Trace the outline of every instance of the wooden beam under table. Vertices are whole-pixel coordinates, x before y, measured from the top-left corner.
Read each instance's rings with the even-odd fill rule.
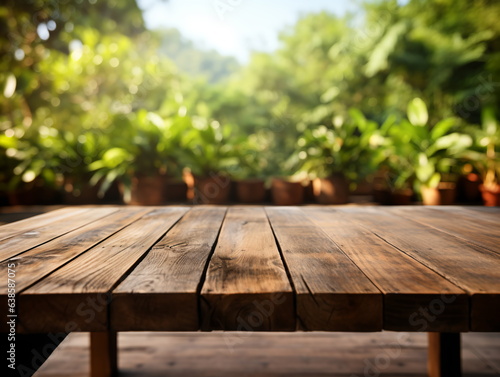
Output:
[[[117,344],[117,332],[108,331],[106,332],[90,332],[90,377],[110,377],[117,376],[118,372],[117,353],[118,355]]]
[[[428,334],[428,377],[461,377],[461,350],[460,333],[439,333],[433,332]],[[118,368],[117,357],[118,353],[117,344],[117,333],[112,331],[106,332],[90,332],[90,354],[91,370],[90,377],[113,377],[118,375]]]
[[[461,358],[460,333],[440,333],[430,332],[428,335],[428,377],[461,377]]]

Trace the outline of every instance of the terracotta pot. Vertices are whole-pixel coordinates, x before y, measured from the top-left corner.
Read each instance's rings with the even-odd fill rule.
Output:
[[[359,195],[368,196],[372,194],[373,192],[373,182],[369,181],[366,178],[357,183],[356,188],[352,191],[351,192],[352,195]]]
[[[486,206],[500,206],[500,185],[498,185],[494,188],[493,189],[489,188],[486,188],[483,184],[482,186],[481,184],[480,189],[485,207]]]
[[[409,189],[397,189],[392,192],[391,197],[391,204],[394,205],[408,205],[412,204],[413,198],[413,190]]]
[[[165,201],[170,202],[186,202],[187,198],[188,185],[182,180],[177,180],[173,178],[168,178],[165,182],[164,189],[164,193],[163,193]]]
[[[374,201],[382,205],[388,205],[392,204],[392,195],[390,189],[385,186],[374,186],[373,191],[373,195]]]
[[[305,187],[304,185],[304,202],[307,203],[315,203],[316,201],[316,199],[314,193],[313,185],[313,181],[311,179]]]
[[[99,190],[102,180],[95,185],[89,184],[90,176],[80,178],[70,177],[64,177],[64,185],[63,200],[65,204],[74,205],[96,204],[112,202],[117,203],[121,202],[121,196],[116,182],[112,183],[106,192],[103,197],[99,197]]]
[[[349,199],[349,183],[343,174],[335,174],[330,177],[326,178],[317,178],[313,180],[313,190],[316,201],[321,204],[343,204],[348,203]]]
[[[239,202],[251,204],[263,202],[265,200],[266,192],[264,181],[259,179],[249,179],[245,180],[237,181],[236,186],[237,198]]]
[[[187,187],[187,195],[186,195],[188,200],[194,200],[195,195],[195,191],[194,184],[195,180],[194,176],[189,170],[185,169],[183,172],[183,176],[182,178],[185,183],[186,183]]]
[[[99,202],[98,191],[99,189],[97,185],[93,186],[88,183],[82,184],[80,188],[75,186],[73,178],[67,177],[64,180],[64,189],[63,200],[65,204],[72,205],[95,204]]]
[[[302,204],[304,200],[304,186],[299,182],[292,182],[285,180],[287,179],[273,178],[271,188],[273,203],[276,205],[284,206],[297,205]]]
[[[159,205],[164,204],[165,200],[164,194],[165,186],[165,176],[135,176],[132,178],[131,193],[131,198],[128,204],[133,205]]]
[[[215,174],[208,177],[195,177],[194,182],[195,191],[194,204],[224,204],[228,202],[231,188],[231,181],[229,177],[222,175],[217,175]]]
[[[461,176],[458,181],[457,186],[457,193],[459,200],[472,203],[481,201],[481,192],[479,188],[481,184],[481,179],[478,175],[473,173],[470,173],[465,176]]]
[[[437,188],[430,188],[426,186],[421,186],[421,192],[424,205],[449,205],[454,204],[456,197],[456,184],[452,182],[440,182]]]
[[[8,192],[9,205],[47,205],[56,204],[61,202],[61,193],[54,188],[50,187],[47,187],[41,179],[35,179],[33,182],[25,183],[13,192]]]

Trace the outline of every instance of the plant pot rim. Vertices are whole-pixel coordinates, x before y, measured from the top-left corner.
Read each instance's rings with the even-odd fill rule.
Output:
[[[221,173],[217,173],[199,174],[192,174],[194,178],[201,179],[205,179],[215,177],[229,177],[229,174],[220,172]]]
[[[409,188],[402,188],[400,189],[392,189],[391,192],[392,194],[399,195],[413,195],[414,193],[413,189]]]
[[[479,187],[480,191],[483,192],[490,192],[496,194],[500,194],[500,184],[498,184],[493,188],[492,189],[489,185],[487,188],[484,184],[481,184]]]
[[[456,187],[457,186],[455,182],[443,181],[444,182],[439,182],[439,184],[435,187],[430,187],[426,185],[422,185],[423,190],[424,189],[428,189],[433,190],[433,189],[438,190],[454,190]]]
[[[256,183],[265,182],[265,179],[259,178],[248,178],[244,179],[239,179],[235,181],[238,183]]]
[[[297,180],[293,179],[292,181],[291,177],[281,176],[279,177],[273,177],[272,180],[274,181],[278,181],[290,183],[296,183],[301,184],[305,181],[303,180]]]

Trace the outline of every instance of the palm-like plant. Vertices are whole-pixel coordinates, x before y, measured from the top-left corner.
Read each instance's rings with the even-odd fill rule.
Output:
[[[329,128],[323,125],[312,129],[307,129],[299,139],[296,157],[299,161],[301,170],[306,171],[313,178],[326,178],[335,174],[342,174],[352,181],[356,181],[373,171],[372,159],[375,148],[373,135],[377,132],[378,126],[376,122],[366,119],[359,110],[353,109],[349,111],[350,119],[344,121],[341,117],[333,119],[333,127]]]
[[[208,121],[206,118],[196,117],[192,119],[192,125],[186,131],[182,137],[183,152],[183,160],[185,165],[190,168],[193,174],[200,177],[206,177],[223,174],[228,174],[231,169],[238,164],[238,159],[231,139],[232,127],[229,125],[222,126],[218,121]]]
[[[452,131],[458,126],[458,120],[454,118],[447,118],[438,122],[433,126],[428,123],[429,118],[426,105],[421,99],[416,98],[409,103],[407,112],[408,120],[403,120],[399,123],[390,127],[386,134],[390,138],[388,164],[399,177],[396,181],[398,185],[408,184],[414,179],[418,187],[437,188],[441,182],[446,180],[453,176],[458,162],[465,152],[472,144],[472,138],[468,135]]]
[[[483,181],[483,191],[500,194],[500,156],[497,149],[500,148],[500,128],[493,108],[489,107],[482,110],[482,123],[481,127],[470,127],[469,130],[473,136],[475,141],[474,146],[466,155],[467,159],[473,162]]]
[[[111,136],[112,147],[104,151],[100,159],[89,165],[90,171],[95,171],[91,181],[95,184],[102,180],[100,190],[101,196],[116,179],[123,183],[125,200],[129,199],[133,178],[139,176],[146,176],[153,177],[161,175],[180,176],[182,168],[179,162],[181,138],[186,122],[185,117],[176,117],[167,122],[155,113],[142,110],[128,116],[120,115],[115,118],[113,134]]]

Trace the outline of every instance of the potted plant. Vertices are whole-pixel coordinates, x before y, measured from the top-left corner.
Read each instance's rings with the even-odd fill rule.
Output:
[[[414,195],[413,186],[415,173],[413,164],[406,157],[405,152],[397,152],[403,149],[401,144],[397,143],[390,148],[396,153],[390,155],[385,162],[384,166],[379,170],[379,174],[374,185],[374,197],[380,204],[403,205],[410,205],[413,201]]]
[[[10,205],[54,204],[60,201],[60,190],[62,179],[61,168],[64,148],[59,133],[56,128],[42,127],[35,127],[25,130],[18,129],[7,135],[0,135],[0,145],[7,157],[6,162],[11,172],[5,185]]]
[[[299,205],[304,203],[306,196],[306,188],[310,182],[306,172],[299,170],[300,163],[295,153],[290,158],[279,165],[279,172],[273,174],[270,185],[270,191],[273,204],[283,206]]]
[[[482,182],[480,189],[482,195],[483,201],[486,206],[500,206],[500,157],[496,149],[500,146],[500,129],[493,108],[487,107],[482,112],[482,123],[481,127],[474,127],[469,129],[473,135],[475,143],[473,148],[467,152],[467,158],[472,161],[475,167],[481,176]]]
[[[127,116],[119,115],[115,117],[114,128],[111,134],[112,147],[104,151],[100,159],[89,165],[90,170],[95,172],[91,180],[95,184],[101,181],[100,193],[103,194],[115,180],[119,181],[125,202],[134,205],[158,205],[166,201],[165,192],[165,185],[168,179],[181,175],[181,169],[178,158],[179,154],[180,135],[182,134],[182,122],[166,122],[155,113],[140,110]]]
[[[299,205],[304,202],[305,189],[302,177],[290,175],[291,176],[273,177],[271,183],[271,193],[273,202],[275,205],[284,206]]]
[[[228,125],[222,126],[216,120],[210,121],[200,117],[193,117],[191,126],[185,133],[182,139],[183,151],[183,160],[192,173],[194,180],[195,195],[194,200],[197,203],[210,204],[222,204],[228,202],[231,188],[230,170],[238,163],[234,148],[230,140],[230,136],[232,131],[232,127]]]
[[[350,182],[354,183],[368,175],[372,170],[371,156],[375,147],[371,144],[373,140],[372,136],[378,127],[375,122],[367,120],[359,110],[351,109],[349,113],[351,118],[345,121],[340,117],[335,117],[330,128],[323,125],[312,129],[307,129],[299,139],[297,156],[300,163],[300,170],[307,172],[312,181],[314,195],[318,203],[325,204],[343,204],[349,202]]]
[[[399,185],[413,180],[415,188],[419,188],[425,205],[451,204],[455,201],[457,170],[460,159],[472,143],[472,137],[458,132],[452,132],[457,125],[458,120],[454,118],[447,118],[440,121],[433,126],[428,124],[428,112],[425,103],[419,98],[415,98],[410,103],[407,110],[408,120],[404,119],[395,127],[390,128],[388,134],[392,141],[393,149],[390,154],[389,165],[400,175],[394,182]]]
[[[108,136],[104,130],[96,128],[96,129],[83,130],[80,134],[69,131],[60,131],[60,137],[63,144],[61,154],[61,162],[59,169],[63,176],[63,199],[64,203],[72,205],[93,204],[108,202],[122,202],[117,184],[111,186],[103,197],[99,197],[99,190],[102,180],[95,185],[91,184],[92,173],[89,169],[89,165],[98,158],[110,143]]]
[[[263,157],[263,152],[258,135],[243,136],[234,142],[235,153],[239,162],[232,174],[233,177],[236,181],[236,197],[239,202],[249,204],[254,204],[263,202],[266,197],[266,190],[264,177],[267,166],[267,162]]]

